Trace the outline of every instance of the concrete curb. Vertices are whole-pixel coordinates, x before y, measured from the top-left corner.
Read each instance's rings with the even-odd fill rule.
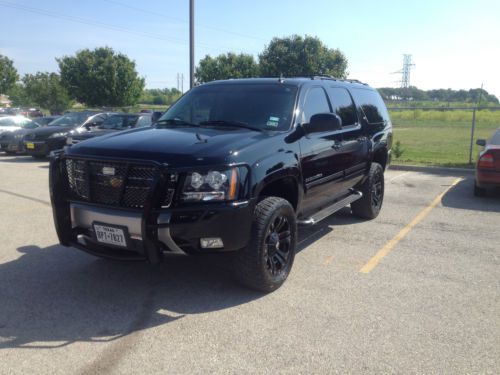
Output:
[[[397,165],[391,164],[389,167],[390,170],[405,171],[410,171],[430,173],[439,174],[448,174],[459,175],[457,174],[466,175],[473,175],[475,171],[474,169],[459,168],[449,167],[437,167],[425,166],[403,165]]]

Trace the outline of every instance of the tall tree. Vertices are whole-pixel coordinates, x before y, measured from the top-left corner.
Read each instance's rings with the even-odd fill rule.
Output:
[[[6,94],[14,85],[19,78],[17,71],[13,65],[13,61],[4,55],[0,55],[0,94]]]
[[[198,83],[203,83],[215,80],[218,80],[234,78],[245,78],[254,77],[259,75],[259,68],[253,56],[248,54],[240,54],[229,53],[225,54],[222,54],[216,57],[212,57],[208,55],[200,61],[195,73],[195,77]]]
[[[108,47],[101,47],[93,50],[85,49],[80,51],[74,56],[65,56],[57,60],[59,65],[62,83],[73,98],[89,106],[128,106],[136,104],[144,88],[144,78],[139,77],[135,66],[135,62],[129,59],[126,55],[119,53]]]
[[[298,76],[327,75],[334,76],[340,78],[345,78],[347,74],[347,59],[340,50],[329,48],[317,37],[292,35],[284,38],[273,38],[269,45],[265,49],[260,56],[260,68],[262,76],[275,77],[282,75],[287,77]]]
[[[61,83],[60,76],[55,73],[39,72],[33,75],[31,74],[26,74],[23,78],[24,89],[25,95],[29,102],[41,107],[48,109],[53,114],[61,113],[70,106],[71,101],[68,93]]]

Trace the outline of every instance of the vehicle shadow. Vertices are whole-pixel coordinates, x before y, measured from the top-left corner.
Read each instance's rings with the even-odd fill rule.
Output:
[[[190,257],[186,256],[169,256],[158,266],[137,262],[130,263],[110,261],[94,258],[76,250],[54,245],[43,249],[36,246],[21,247],[17,250],[22,254],[19,258],[0,265],[0,350],[6,348],[52,348],[65,346],[77,341],[96,342],[108,342],[141,330],[169,323],[191,314],[198,314],[230,308],[258,299],[263,295],[238,286],[220,264],[217,256]]]
[[[487,197],[477,197],[473,195],[474,180],[474,176],[468,176],[456,185],[451,188],[444,196],[442,199],[442,206],[459,209],[493,212],[500,212],[500,193],[498,189],[489,191]]]

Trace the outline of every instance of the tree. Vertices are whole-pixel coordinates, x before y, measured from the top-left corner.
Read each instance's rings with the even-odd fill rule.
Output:
[[[253,56],[248,54],[240,54],[229,53],[225,54],[222,54],[216,57],[212,57],[208,55],[200,61],[195,73],[195,77],[198,83],[203,83],[215,80],[218,80],[234,78],[244,78],[255,77],[259,75],[259,68]]]
[[[15,84],[19,77],[17,71],[14,66],[12,60],[5,56],[0,55],[0,94],[6,94]]]
[[[68,93],[61,83],[60,77],[57,73],[39,72],[33,75],[31,74],[26,74],[23,78],[24,89],[25,95],[29,102],[34,104],[40,107],[48,109],[53,114],[61,113],[70,106],[71,101]]]
[[[301,76],[326,75],[334,76],[338,78],[345,78],[347,74],[347,59],[342,52],[337,49],[331,49],[324,45],[319,38],[308,36],[303,37],[296,35],[283,38],[273,38],[269,45],[265,49],[260,56],[260,69],[262,76],[275,77],[282,75],[286,77]]]
[[[85,49],[77,52],[76,56],[65,56],[57,60],[60,69],[61,81],[73,98],[89,106],[108,106],[115,107],[135,105],[140,97],[144,87],[144,78],[139,77],[135,67],[135,62],[129,59],[126,55],[119,53],[108,47],[101,47],[93,50]]]
[[[12,105],[17,107],[34,105],[34,103],[31,103],[27,97],[25,88],[23,84],[21,83],[15,83],[9,90],[7,93],[9,99],[12,103]]]

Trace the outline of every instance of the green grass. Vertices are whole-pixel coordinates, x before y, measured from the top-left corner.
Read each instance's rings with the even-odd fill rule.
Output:
[[[394,128],[394,141],[400,140],[404,152],[399,159],[393,159],[393,164],[406,164],[432,166],[463,167],[473,167],[468,164],[471,127],[471,120],[465,121],[433,120],[423,119],[415,120],[405,119],[391,114]],[[473,153],[473,163],[476,159],[478,153],[482,148],[474,144],[476,139],[489,138],[495,129],[500,126],[500,121],[492,121],[490,117],[497,116],[495,111],[494,115],[479,116],[476,125]]]

